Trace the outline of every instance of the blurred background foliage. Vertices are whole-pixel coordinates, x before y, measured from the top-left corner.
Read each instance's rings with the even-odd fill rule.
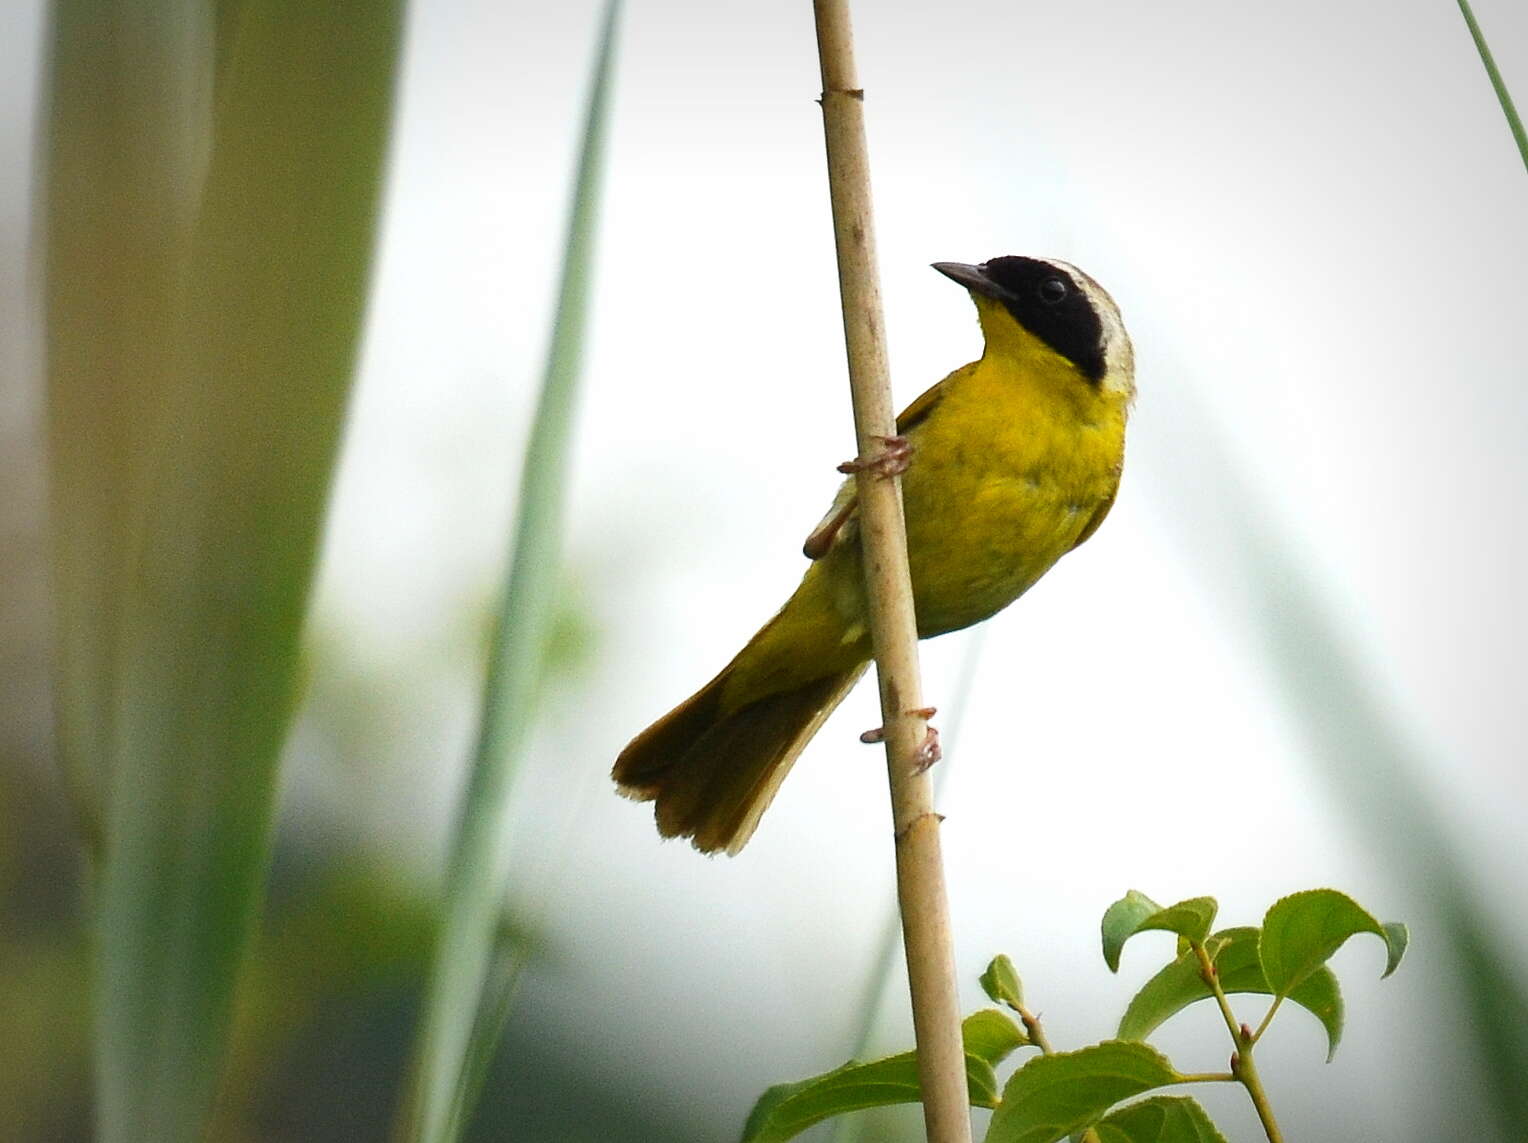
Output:
[[[1528,240],[1521,167],[1463,23],[1450,5],[1294,6],[1274,16],[1179,2],[1142,14],[1102,1],[1051,13],[977,2],[939,18],[918,4],[865,6],[859,18],[900,396],[910,398],[972,345],[969,314],[915,274],[929,260],[1031,250],[1078,260],[1119,296],[1139,345],[1142,393],[1126,490],[1108,530],[993,630],[947,789],[960,954],[972,1007],[979,966],[997,950],[1013,954],[1060,1047],[1106,1035],[1130,988],[1107,993],[1092,926],[1101,907],[1131,885],[1162,899],[1214,892],[1237,922],[1288,889],[1333,883],[1413,927],[1415,956],[1383,990],[1355,979],[1344,1051],[1324,1070],[1315,1029],[1270,1043],[1262,1070],[1293,1138],[1512,1139],[1524,1120],[1523,725],[1514,680],[1522,623],[1525,380],[1514,340]],[[890,898],[882,803],[851,739],[874,716],[853,702],[807,759],[743,859],[708,863],[655,839],[646,813],[610,796],[607,763],[629,735],[706,675],[781,597],[847,437],[808,12],[656,1],[632,7],[615,104],[612,174],[570,543],[528,769],[516,797],[506,939],[525,966],[469,1139],[728,1140],[763,1087],[841,1062],[871,1022],[870,1051],[899,1051],[909,1040],[899,981],[886,982],[881,1021],[862,1011]],[[543,349],[597,5],[525,12],[423,1],[408,13],[375,285],[314,606],[296,673],[303,705],[285,752],[268,894],[242,977],[211,1137],[222,1140],[386,1139],[392,1128],[419,1014],[450,817],[471,740],[519,455]],[[37,219],[27,206],[44,144],[46,10],[30,0],[5,17],[0,316],[0,1135],[24,1141],[92,1137],[91,919],[100,899],[52,728],[56,589],[49,588]],[[1508,89],[1528,64],[1521,8],[1483,2],[1474,9]],[[930,693],[962,687],[969,645],[956,638],[929,647]],[[858,1138],[915,1138],[916,1117],[891,1113],[854,1124]],[[221,4],[209,69],[227,67],[238,4]],[[1187,1014],[1172,1051],[1219,1040]],[[1256,1129],[1206,1097],[1234,1138]]]

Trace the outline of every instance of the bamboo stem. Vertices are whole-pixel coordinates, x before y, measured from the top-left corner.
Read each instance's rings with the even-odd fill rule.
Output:
[[[917,763],[928,731],[922,703],[916,631],[899,479],[861,468],[857,477],[861,542],[871,633],[876,656],[894,825],[897,876],[927,1138],[933,1143],[969,1143],[971,1132],[954,958],[940,846],[939,817],[934,811],[931,776]],[[862,92],[857,85],[847,0],[814,0],[829,180],[845,334],[859,457],[874,457],[895,431],[874,245]]]

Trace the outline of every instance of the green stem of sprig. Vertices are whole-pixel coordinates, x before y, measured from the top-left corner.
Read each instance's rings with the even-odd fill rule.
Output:
[[[1238,1023],[1220,982],[1218,973],[1206,948],[1201,942],[1189,942],[1199,963],[1202,978],[1213,993],[1236,1047],[1231,1058],[1231,1076],[1243,1085],[1247,1091],[1270,1143],[1283,1143],[1283,1137],[1275,1119],[1253,1059],[1253,1048],[1257,1038],[1266,1027],[1278,1003],[1277,998],[1256,1034],[1245,1025]]]
[[[1014,1008],[1020,1018],[1030,1042],[1037,1046],[1044,1055],[1054,1055],[1055,1051],[1050,1043],[1038,1017],[1020,1004]]]
[[[1241,1039],[1241,1027],[1230,1007],[1228,999],[1220,984],[1218,974],[1206,948],[1202,943],[1190,942],[1190,946],[1199,962],[1201,977],[1211,989],[1233,1039],[1239,1046]]]
[[[1276,996],[1260,1024],[1250,1037],[1253,1044],[1257,1043],[1261,1038],[1284,1000],[1284,996]]]
[[[1283,1138],[1272,1112],[1271,1107],[1252,1058],[1252,1046],[1249,1039],[1244,1049],[1232,1055],[1232,1074],[1246,1088],[1270,1143],[1282,1143]]]

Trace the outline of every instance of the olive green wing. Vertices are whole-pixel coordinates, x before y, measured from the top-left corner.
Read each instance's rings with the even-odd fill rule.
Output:
[[[809,535],[803,546],[803,553],[810,559],[819,559],[828,552],[839,537],[846,534],[845,529],[855,515],[857,507],[856,485],[855,478],[851,477],[841,485],[830,509]],[[911,403],[898,417],[896,423],[897,434],[904,436],[926,419],[943,397],[949,377],[928,389]]]
[[[1095,511],[1072,546],[1071,551],[1080,546],[1096,532],[1109,513],[1116,499],[1116,492],[1111,492]]]
[[[946,391],[946,387],[952,379],[965,370],[960,370],[932,386],[918,397],[897,417],[896,426],[898,434],[905,435],[919,424],[925,420],[942,399]]]

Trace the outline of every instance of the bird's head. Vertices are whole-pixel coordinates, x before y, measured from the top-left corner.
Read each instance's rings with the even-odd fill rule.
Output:
[[[969,290],[978,309],[988,354],[1033,355],[1037,342],[1069,362],[1088,383],[1106,391],[1133,393],[1133,351],[1118,309],[1106,290],[1085,273],[1062,260],[1003,255],[980,264],[940,262],[932,266]]]

